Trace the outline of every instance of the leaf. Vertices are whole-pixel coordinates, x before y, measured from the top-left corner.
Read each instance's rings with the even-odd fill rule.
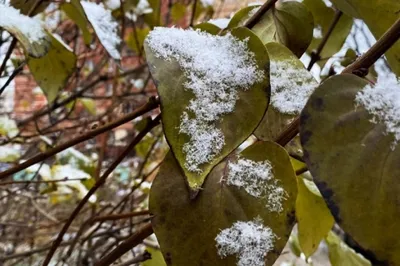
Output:
[[[280,43],[270,42],[266,46],[270,60],[270,72],[271,96],[270,105],[266,114],[254,133],[256,137],[262,140],[272,140],[276,138],[300,112],[314,89],[319,85],[313,77],[305,68],[302,62],[287,48]]]
[[[305,179],[298,175],[298,194],[296,202],[296,216],[298,223],[298,238],[301,249],[307,258],[311,256],[317,249],[321,240],[323,240],[334,225],[334,220],[325,202],[317,188],[313,182]]]
[[[135,33],[129,34],[128,38],[127,39],[127,44],[135,53],[139,55],[142,52],[143,46],[144,41],[148,34],[149,34],[150,30],[149,28],[138,28],[137,26],[136,31],[136,35]]]
[[[194,26],[195,29],[199,29],[203,31],[207,32],[214,35],[218,35],[221,30],[219,27],[211,23],[205,22],[198,24]]]
[[[21,154],[21,149],[20,145],[16,144],[17,145],[12,145],[0,146],[0,163],[12,163],[16,161],[20,158]]]
[[[44,56],[48,52],[50,45],[51,41],[42,25],[40,20],[36,18],[32,18],[22,14],[16,9],[5,4],[0,4],[0,14],[2,14],[0,21],[0,27],[6,30],[12,34],[19,41],[30,56],[35,57],[40,57]]]
[[[179,21],[185,17],[187,10],[187,5],[178,2],[174,4],[173,5],[170,11],[171,12],[171,16],[172,20],[174,23],[178,23]]]
[[[314,18],[314,22],[316,27],[316,31],[320,32],[320,36],[315,36],[312,41],[308,49],[308,53],[311,53],[312,51],[317,49],[323,38],[327,33],[331,25],[335,15],[335,11],[331,8],[327,7],[322,0],[304,0],[303,2],[311,12]],[[326,62],[328,57],[329,58],[336,53],[341,49],[345,41],[351,30],[353,22],[352,18],[344,14],[343,13],[328,39],[322,50],[320,54],[320,59],[325,59],[318,62],[322,67]]]
[[[70,19],[71,19],[78,25],[82,32],[84,40],[86,45],[89,45],[92,41],[92,35],[89,30],[89,24],[83,8],[79,0],[71,0],[68,2],[66,2],[62,4],[60,8],[65,12]]]
[[[302,3],[292,1],[275,4],[275,7],[268,11],[252,29],[252,30],[265,44],[269,42],[279,42],[287,47],[299,58],[306,50],[312,39],[314,23],[312,15]],[[235,14],[228,26],[229,29],[243,24],[255,13],[257,6],[251,6],[241,10]]]
[[[51,47],[48,53],[44,57],[38,58],[28,57],[28,65],[31,72],[39,86],[45,94],[49,103],[53,102],[57,96],[58,92],[63,89],[70,76],[74,71],[76,66],[76,57],[69,47],[60,40],[58,40],[55,36],[49,35],[51,39]]]
[[[0,118],[0,136],[7,136],[8,138],[12,138],[18,135],[19,131],[16,121],[12,119],[5,115],[1,115]]]
[[[268,104],[269,88],[269,81],[267,76],[264,76],[262,81],[251,86],[248,90],[244,91],[238,88],[238,98],[236,102],[234,111],[224,115],[220,120],[213,122],[213,126],[223,133],[225,141],[221,151],[208,163],[200,165],[201,173],[191,172],[185,166],[186,156],[182,146],[190,140],[189,136],[180,132],[181,116],[185,111],[190,101],[194,98],[192,92],[187,89],[183,85],[187,79],[179,64],[176,60],[164,60],[156,56],[145,41],[145,48],[148,64],[153,77],[156,83],[161,102],[163,128],[168,142],[174,154],[185,173],[190,187],[195,191],[200,188],[205,178],[212,168],[245,140],[247,139],[257,126],[265,112]],[[268,62],[268,58],[266,50],[260,39],[249,30],[244,28],[237,28],[232,31],[232,35],[241,40],[248,38],[248,49],[255,54],[255,58],[257,65],[260,70],[264,69]]]
[[[331,0],[336,6],[345,13],[363,19],[377,40],[400,18],[400,1],[396,0],[377,0],[373,1],[355,0]],[[400,42],[396,42],[385,54],[389,64],[394,72],[399,76],[400,74]]]
[[[96,103],[93,99],[85,98],[79,98],[78,100],[85,108],[90,114],[95,115],[96,115]]]
[[[164,260],[164,259],[160,250],[148,247],[145,250],[151,254],[151,259],[149,260],[147,260],[140,264],[143,266],[167,266],[167,265]]]
[[[368,266],[372,264],[359,254],[349,247],[334,233],[330,232],[327,237],[326,240],[329,250],[329,258],[332,266],[341,266],[345,265],[352,266]]]
[[[324,198],[336,221],[346,233],[350,234],[354,240],[366,250],[375,255],[377,261],[384,261],[389,265],[400,265],[400,209],[398,204],[400,187],[398,180],[400,173],[398,165],[400,158],[400,146],[398,145],[393,149],[394,134],[386,134],[385,124],[379,123],[371,123],[372,117],[362,106],[355,107],[355,95],[369,83],[365,80],[353,75],[344,74],[329,78],[317,88],[309,100],[301,115],[301,123],[300,134],[303,147],[305,160],[317,186]]]
[[[144,14],[144,20],[146,23],[150,28],[155,28],[153,27],[157,26],[161,25],[161,12],[160,7],[161,9],[161,3],[160,5],[161,0],[148,0],[148,2],[153,10],[153,12],[148,14]]]
[[[37,0],[10,0],[10,5],[17,9],[22,13],[20,14],[28,15],[29,11],[30,12],[34,5],[36,5]],[[43,0],[45,1],[41,1],[40,3],[31,14],[31,16],[34,16],[42,12],[47,8],[51,1],[49,1]]]
[[[280,146],[272,142],[258,142],[242,152],[239,158],[261,163],[267,161],[271,162],[274,179],[287,193],[286,200],[282,200],[282,212],[272,212],[266,206],[267,198],[258,198],[251,195],[243,188],[227,184],[226,179],[231,168],[224,162],[216,166],[205,181],[203,188],[195,199],[191,200],[184,176],[177,162],[170,151],[167,155],[153,184],[150,193],[149,205],[150,211],[154,216],[152,220],[152,226],[159,242],[167,265],[176,265],[180,266],[191,265],[211,265],[215,266],[226,265],[235,265],[235,256],[229,256],[223,259],[217,254],[216,237],[223,230],[229,228],[236,222],[240,221],[245,222],[252,221],[259,216],[264,227],[269,227],[276,236],[272,251],[268,252],[265,265],[272,265],[282,251],[290,235],[294,222],[294,205],[297,192],[295,175],[287,152]],[[258,184],[261,189],[266,186],[268,182],[263,181]]]

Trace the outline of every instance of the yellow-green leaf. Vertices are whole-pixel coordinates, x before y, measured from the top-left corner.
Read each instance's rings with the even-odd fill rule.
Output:
[[[54,101],[59,91],[63,89],[69,77],[75,69],[76,65],[76,56],[67,45],[55,37],[50,35],[51,41],[51,46],[49,52],[44,57],[38,58],[28,57],[28,65],[30,70],[36,81],[47,97],[48,102]]]
[[[369,266],[372,264],[344,243],[335,233],[331,232],[327,236],[326,240],[329,250],[329,256],[330,262],[332,266]]]
[[[258,219],[264,228],[270,228],[275,235],[271,249],[265,257],[265,266],[272,266],[289,239],[290,233],[295,222],[294,215],[294,208],[297,191],[296,178],[287,153],[282,147],[272,142],[257,142],[243,151],[238,158],[233,159],[229,162],[223,162],[216,166],[205,181],[203,188],[195,199],[190,199],[190,193],[184,176],[177,162],[171,152],[167,155],[153,184],[150,192],[149,209],[154,216],[152,220],[152,226],[159,242],[167,265],[185,266],[189,265],[198,266],[202,265],[223,266],[236,265],[236,261],[240,258],[240,254],[233,254],[223,258],[219,256],[216,238],[223,230],[230,228],[237,222],[251,222]],[[247,181],[257,180],[257,188],[261,190],[268,187],[271,182],[275,182],[284,191],[285,197],[280,203],[282,208],[280,211],[273,211],[265,205],[271,203],[268,196],[274,201],[271,190],[257,197],[250,194],[248,188],[234,185],[229,182],[231,168],[230,163],[235,163],[241,159],[249,161],[255,164],[268,162],[272,165],[273,178],[268,180],[262,179],[257,175]],[[242,171],[251,172],[253,166],[249,166]],[[258,243],[252,248],[256,249],[265,243]],[[236,239],[240,243],[240,236]]]
[[[160,250],[148,247],[145,250],[151,254],[151,259],[147,260],[140,264],[143,266],[167,266],[167,265],[164,260],[163,256]]]
[[[81,30],[83,35],[84,40],[86,45],[89,45],[92,41],[92,35],[89,30],[89,24],[87,18],[79,0],[71,0],[68,2],[66,2],[61,5],[61,10],[63,10],[68,16],[71,19],[76,23]]]
[[[35,6],[36,6],[37,0],[10,0],[10,5],[14,7],[19,10],[20,10],[21,13],[27,16],[30,11],[31,13],[31,16],[34,16],[40,13],[45,10],[50,3],[51,2],[50,0],[46,0],[40,1],[39,5],[31,12],[31,9]]]
[[[134,30],[136,31],[134,34],[134,32],[128,36],[126,41],[128,46],[137,54],[140,54],[143,48],[143,44],[145,39],[149,33],[150,31],[151,30],[147,27],[143,28],[138,28],[138,27]]]
[[[187,5],[186,5],[182,3],[176,2],[172,7],[170,11],[171,13],[171,17],[173,22],[175,23],[179,22],[182,18],[184,18],[187,13]]]
[[[96,103],[93,99],[85,98],[79,98],[79,102],[83,105],[90,114],[95,115],[96,115]]]
[[[296,202],[296,215],[298,223],[298,238],[301,249],[307,258],[313,254],[318,247],[320,242],[325,238],[335,222],[325,202],[314,183],[298,175],[298,194]]]

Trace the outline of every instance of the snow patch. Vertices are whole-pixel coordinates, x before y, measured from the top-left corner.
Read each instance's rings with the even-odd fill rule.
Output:
[[[223,258],[232,255],[236,254],[238,260],[237,263],[238,266],[261,266],[265,265],[264,259],[268,252],[273,251],[275,239],[278,237],[273,232],[271,228],[264,226],[260,217],[258,217],[251,221],[246,222],[240,221],[234,223],[232,227],[222,230],[215,239],[217,243],[218,254]]]
[[[290,60],[280,61],[275,61],[271,60],[270,65],[271,98],[271,103],[274,108],[283,113],[296,115],[299,114],[304,107],[309,97],[318,85],[318,83],[314,80],[312,76],[306,69],[294,67],[295,61]]]
[[[279,213],[283,211],[282,201],[287,198],[287,192],[278,184],[278,180],[274,178],[273,168],[269,160],[258,162],[247,159],[239,158],[236,163],[230,162],[228,164],[228,174],[226,182],[227,185],[232,185],[241,188],[254,197],[265,199],[267,208],[272,212],[277,212]]]
[[[356,106],[363,106],[373,117],[370,121],[373,123],[383,123],[386,128],[386,133],[390,133],[394,135],[395,140],[392,147],[393,150],[400,139],[400,80],[393,74],[385,76],[379,76],[377,82],[374,86],[369,84],[362,89],[362,91],[358,92],[356,96]]]
[[[214,2],[214,0],[200,0],[200,1],[204,7],[206,7],[213,6]]]
[[[147,42],[157,57],[169,60],[176,59],[188,80],[183,84],[185,88],[193,93],[194,97],[190,102],[181,116],[180,133],[187,134],[190,138],[189,142],[184,144],[183,150],[186,154],[186,161],[185,166],[189,171],[201,173],[200,165],[212,161],[221,151],[225,143],[223,132],[215,126],[215,122],[220,120],[226,114],[233,112],[238,98],[238,91],[249,89],[254,84],[263,80],[264,72],[257,67],[253,52],[247,50],[247,40],[242,41],[229,34],[222,36],[215,36],[208,33],[192,29],[186,30],[174,28],[165,28],[157,27],[148,35]]]
[[[219,18],[217,19],[210,19],[208,22],[222,29],[223,29],[227,28],[230,21],[230,19],[226,18]]]
[[[125,15],[128,18],[134,21],[137,21],[137,18],[142,15],[147,14],[149,14],[153,12],[153,10],[147,0],[139,0],[139,1],[136,7],[129,11],[131,12],[126,12]]]
[[[113,58],[117,60],[121,59],[120,53],[117,48],[121,42],[121,40],[117,33],[118,29],[118,24],[113,18],[110,10],[105,9],[104,5],[102,3],[98,4],[90,2],[82,1],[81,3],[87,17],[89,21],[93,27],[101,43],[110,55]]]

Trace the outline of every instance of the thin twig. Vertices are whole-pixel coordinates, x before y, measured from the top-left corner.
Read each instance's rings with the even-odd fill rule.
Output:
[[[96,222],[111,221],[119,220],[128,218],[146,215],[149,215],[149,211],[147,210],[143,211],[139,211],[130,213],[117,214],[102,216],[95,217],[89,222],[92,224]]]
[[[253,16],[248,19],[244,26],[250,29],[256,25],[260,20],[265,13],[273,7],[278,0],[267,0],[258,10]]]

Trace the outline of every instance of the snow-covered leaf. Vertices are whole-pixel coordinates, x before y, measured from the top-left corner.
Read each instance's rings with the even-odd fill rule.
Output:
[[[17,160],[18,160],[21,155],[21,146],[18,144],[14,144],[16,145],[10,145],[0,146],[0,162],[3,163],[9,163],[14,162]]]
[[[199,189],[205,178],[212,168],[235,148],[241,144],[252,133],[266,111],[269,94],[269,81],[265,71],[268,60],[266,49],[260,40],[250,30],[243,28],[238,28],[223,36],[217,36],[198,30],[185,30],[174,28],[156,28],[145,41],[146,58],[157,87],[161,100],[162,118],[165,134],[174,154],[185,172],[190,186],[194,190]]]
[[[23,46],[29,55],[33,57],[41,57],[45,55],[48,51],[51,45],[51,41],[47,33],[39,19],[29,17],[20,13],[17,9],[6,4],[0,2],[0,28],[3,28],[15,36]]]
[[[82,1],[81,4],[87,17],[93,28],[99,40],[110,56],[116,60],[120,60],[121,56],[119,50],[119,45],[121,44],[121,40],[118,34],[118,24],[113,18],[110,10],[106,9],[102,3],[98,4],[91,2]]]
[[[19,131],[16,123],[15,120],[11,119],[6,115],[1,115],[0,118],[0,136],[7,136],[8,138],[12,138],[18,135],[19,133]]]

